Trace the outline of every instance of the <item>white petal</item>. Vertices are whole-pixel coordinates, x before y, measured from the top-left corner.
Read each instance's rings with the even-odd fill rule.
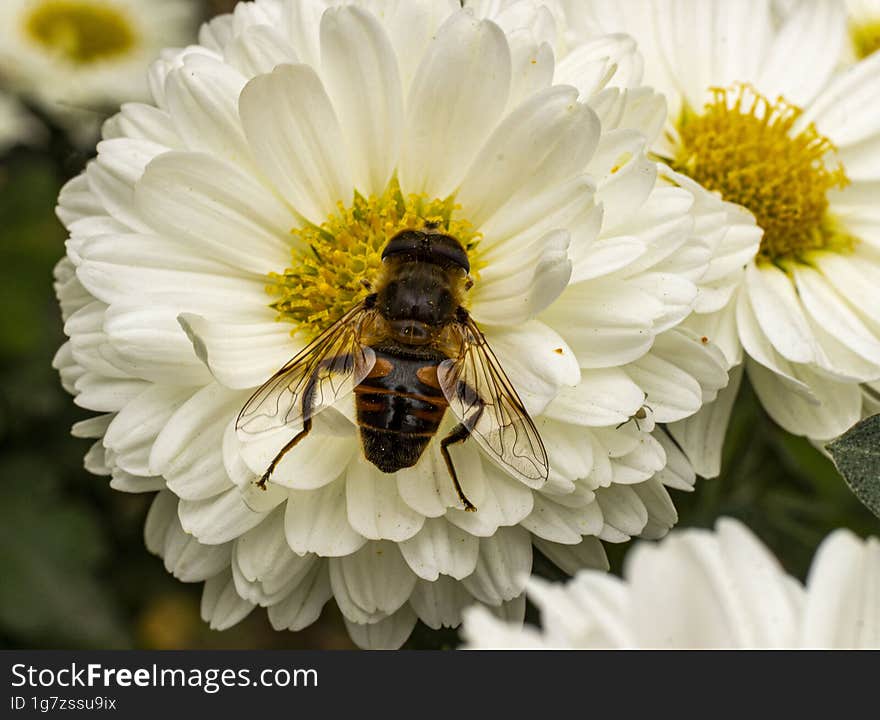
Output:
[[[473,597],[466,591],[461,583],[447,576],[442,576],[431,582],[420,579],[410,599],[410,605],[424,623],[433,629],[438,630],[444,627],[456,627],[460,624],[462,610],[474,601]]]
[[[747,362],[748,376],[755,391],[771,418],[788,432],[822,440],[834,438],[846,431],[860,419],[861,399],[859,387],[856,383],[837,382],[819,374],[802,365],[798,368],[797,377],[811,389],[813,401],[808,400],[782,383],[779,376],[762,365],[751,360]]]
[[[74,403],[80,407],[98,412],[118,412],[149,387],[149,383],[137,380],[126,380],[103,377],[90,373],[85,373],[76,380]]]
[[[104,445],[115,453],[118,464],[129,472],[145,475],[152,474],[149,464],[149,457],[154,441],[174,413],[193,393],[193,389],[154,385],[129,403],[113,418],[104,437]]]
[[[463,178],[468,166],[494,127],[506,104],[510,88],[511,68],[510,52],[503,32],[493,22],[477,20],[461,10],[446,21],[428,47],[414,78],[407,101],[406,133],[399,168],[400,181],[405,192],[424,192],[430,197],[444,198],[452,193]]]
[[[163,384],[203,386],[211,382],[210,374],[197,360],[191,346],[175,319],[176,309],[157,305],[149,306],[141,300],[116,303],[109,307],[104,316],[103,328],[113,354],[112,359],[114,366],[126,371],[130,375]]]
[[[791,647],[798,614],[790,581],[769,552],[745,527],[735,521],[723,519],[718,523],[716,535],[693,530],[672,537],[658,547],[640,546],[628,564],[625,573],[631,584],[634,602],[633,610],[642,644],[647,647],[708,648]]]
[[[265,187],[232,166],[211,156],[191,153],[168,153],[151,162],[136,188],[135,195],[137,206],[154,227],[169,236],[192,246],[201,253],[225,262],[235,268],[262,274],[282,270],[290,261],[290,251],[286,239],[293,222],[292,216]]]
[[[328,566],[326,562],[319,562],[314,565],[308,574],[286,598],[268,608],[268,617],[274,629],[279,630],[283,629],[298,631],[307,627],[317,620],[325,604],[333,595],[330,584]]]
[[[346,480],[346,503],[349,521],[354,529],[369,540],[380,540],[384,539],[400,542],[411,538],[421,529],[425,519],[423,515],[412,510],[403,500],[397,490],[397,485],[393,476],[381,472],[369,462],[357,461],[349,465]]]
[[[176,516],[165,535],[162,553],[166,570],[183,582],[192,582],[203,581],[218,574],[229,567],[231,544],[213,545],[204,545],[191,535],[184,532]]]
[[[252,153],[261,170],[272,182],[282,196],[303,216],[313,223],[320,224],[336,211],[338,202],[350,203],[352,196],[352,184],[344,139],[333,107],[320,78],[313,69],[305,65],[281,65],[269,74],[256,77],[245,86],[239,101],[239,112]]]
[[[348,620],[360,623],[374,622],[384,616],[391,615],[401,608],[409,598],[415,586],[417,578],[405,562],[395,544],[387,541],[370,542],[353,554],[330,560],[330,578],[337,604]]]
[[[288,41],[276,28],[265,25],[258,25],[246,29],[235,38],[225,49],[225,60],[248,78],[258,75],[271,72],[278,64],[295,63],[299,61],[295,51]]]
[[[597,426],[613,426],[627,421],[641,406],[645,399],[644,391],[623,371],[619,369],[583,371],[580,383],[574,388],[563,388],[552,403],[544,410],[547,416],[555,419],[580,425]]]
[[[238,595],[230,572],[226,571],[211,578],[205,584],[201,602],[201,616],[204,621],[209,623],[212,630],[225,630],[243,620],[255,607],[253,603],[243,599]]]
[[[348,141],[355,185],[366,195],[383,193],[397,162],[403,129],[404,111],[401,81],[393,48],[383,27],[372,15],[354,5],[330,9],[322,16],[321,27],[322,76],[325,80],[328,93],[338,114],[341,127]]]
[[[669,432],[685,453],[693,466],[693,470],[702,477],[710,478],[717,477],[721,470],[722,448],[735,399],[737,398],[744,367],[738,366],[731,371],[729,385],[718,394],[717,400],[703,406],[695,415],[668,426]]]
[[[514,526],[530,513],[533,506],[533,492],[519,481],[514,480],[492,462],[484,462],[482,464],[482,478],[484,482],[484,494],[481,500],[471,499],[477,507],[477,512],[469,512],[455,508],[448,509],[446,516],[447,520],[468,532],[479,537],[488,537],[494,534],[500,526]],[[463,481],[465,492],[469,492]]]
[[[597,537],[584,537],[578,545],[562,545],[537,538],[533,541],[536,548],[563,571],[571,575],[584,568],[594,568],[605,571],[609,568],[608,560],[601,542]]]
[[[506,267],[497,262],[482,271],[480,283],[473,290],[473,316],[479,322],[502,325],[517,325],[525,322],[541,312],[557,299],[567,286],[573,268],[567,252],[570,238],[568,231],[559,230],[542,237],[527,251],[511,257]]]
[[[539,92],[505,118],[474,160],[456,197],[466,217],[478,227],[504,206],[514,207],[530,200],[541,191],[562,183],[582,173],[596,148],[600,134],[599,120],[590,108],[576,101],[576,91],[572,88],[556,86]]]
[[[327,557],[344,556],[356,552],[367,540],[352,529],[347,519],[344,480],[338,480],[317,490],[305,491],[291,491],[287,504],[285,519],[285,531],[290,548],[300,554],[311,552]]]
[[[232,323],[211,321],[201,316],[192,314],[181,314],[177,318],[192,344],[196,354],[218,381],[226,387],[233,389],[243,389],[252,388],[263,383],[299,351],[300,347],[291,338],[289,325],[269,320],[263,323]]]
[[[795,281],[799,295],[807,311],[826,331],[859,355],[880,368],[880,339],[872,332],[819,272],[804,266],[795,269]]]
[[[664,537],[668,532],[678,522],[678,514],[669,493],[658,478],[653,478],[645,482],[632,486],[647,510],[648,520],[641,533],[641,537],[647,539],[658,539]]]
[[[611,78],[619,85],[637,84],[639,80],[641,58],[638,57],[635,40],[627,35],[615,34],[591,39],[575,47],[558,62],[554,78],[555,82],[575,85],[584,99],[589,99],[604,87]],[[623,67],[624,72],[616,72]]]
[[[354,428],[330,409],[314,419],[312,431],[284,456],[272,473],[271,484],[297,490],[311,490],[325,486],[340,476],[358,451],[358,443],[354,436]],[[260,477],[280,451],[302,428],[301,423],[295,426],[283,425],[273,432],[260,435],[243,443],[238,437],[237,452],[253,475]],[[345,433],[336,432],[336,419],[346,429]]]
[[[177,498],[169,491],[163,491],[158,492],[151,504],[144,525],[144,539],[147,550],[152,553],[161,556],[164,550],[165,538],[172,523],[177,522]]]
[[[757,83],[758,90],[772,99],[782,94],[788,101],[805,108],[826,83],[835,67],[846,37],[846,6],[834,0],[817,0],[813,2],[800,3],[792,10],[774,40],[772,49]],[[821,47],[823,52],[808,52],[803,49]]]
[[[628,486],[612,484],[608,487],[596,489],[597,502],[601,505],[605,523],[601,537],[610,542],[621,542],[641,533],[648,521],[648,513],[644,504],[633,489]]]
[[[875,537],[862,541],[846,530],[838,530],[824,541],[817,552],[809,574],[802,632],[800,643],[804,648],[846,649],[880,649],[880,544]]]
[[[602,527],[602,519],[600,514],[587,512],[585,508],[567,507],[554,501],[550,498],[538,494],[535,498],[534,506],[530,515],[521,522],[522,526],[537,536],[552,542],[569,545],[575,545],[581,542],[582,536],[599,534]]]
[[[501,329],[488,332],[487,338],[493,351],[519,394],[531,416],[540,415],[562,386],[575,387],[580,379],[580,370],[573,354],[559,335],[549,327],[537,321],[530,321],[513,329]]]
[[[628,283],[609,279],[570,285],[553,305],[541,316],[542,320],[561,333],[576,355],[582,367],[616,367],[641,357],[650,347],[653,341],[653,322],[665,311],[662,303],[650,294]]]
[[[235,487],[217,496],[204,500],[181,500],[179,507],[180,522],[185,531],[194,535],[204,544],[220,544],[236,538],[259,524],[269,511],[256,512],[243,501],[240,491]]]
[[[165,476],[169,482],[169,487],[182,497],[189,499],[202,499],[216,495],[230,487],[232,483],[225,470],[220,450],[226,426],[245,398],[238,394],[227,391],[214,384],[201,390],[183,404],[166,423],[156,439],[150,454],[149,463],[153,474]]]
[[[480,541],[476,537],[451,524],[445,518],[427,519],[424,525],[416,535],[400,544],[401,553],[413,571],[421,578],[428,581],[436,581],[441,574],[460,580],[472,573],[476,566]]]
[[[188,55],[181,67],[170,72],[165,83],[165,90],[169,113],[179,135],[191,150],[207,153],[237,164],[248,166],[251,161],[237,112],[237,102],[246,78],[230,66],[220,61],[200,55]]]
[[[447,509],[462,506],[439,450],[439,442],[433,441],[416,466],[396,473],[398,492],[405,502],[415,511],[427,517],[439,517],[445,514]],[[470,501],[480,507],[485,496],[485,485],[479,449],[470,444],[452,446],[450,453],[464,492]],[[444,432],[442,428],[439,434]]]
[[[436,36],[439,28],[448,17],[459,10],[461,6],[459,0],[384,0],[376,9],[392,39],[399,63],[404,87],[409,88],[422,58]]]
[[[492,537],[481,538],[479,558],[474,573],[463,581],[465,588],[479,600],[490,605],[498,605],[521,594],[531,570],[532,562],[531,540],[528,532],[521,527],[501,528]]]
[[[880,56],[876,54],[848,68],[835,77],[799,119],[797,127],[806,127],[810,122],[815,123],[819,132],[831,138],[837,147],[844,148],[876,136],[880,130],[876,114],[864,110],[875,106],[880,96],[880,83],[877,72],[880,67]]]
[[[346,618],[346,626],[353,641],[360,648],[368,650],[397,650],[404,644],[411,633],[417,619],[415,612],[407,606],[398,611],[392,616],[370,624],[359,624]]]
[[[745,282],[750,301],[756,317],[765,335],[781,355],[791,362],[804,363],[812,362],[816,356],[815,342],[803,312],[800,299],[789,276],[775,266],[767,264],[759,266],[752,264],[746,270]]]
[[[88,164],[85,170],[90,191],[100,202],[102,209],[101,215],[108,214],[115,220],[131,230],[144,231],[148,229],[140,212],[133,202],[134,186],[141,176],[147,164],[164,151],[164,147],[151,143],[121,138],[100,142],[98,148],[99,153],[98,158]]]

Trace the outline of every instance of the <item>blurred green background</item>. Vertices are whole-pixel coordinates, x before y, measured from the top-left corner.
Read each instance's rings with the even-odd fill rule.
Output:
[[[60,130],[54,127],[44,148],[14,148],[0,159],[0,646],[26,648],[351,648],[339,612],[329,604],[318,623],[302,633],[275,633],[259,609],[230,631],[213,633],[199,618],[200,585],[183,585],[165,572],[161,560],[146,552],[141,532],[151,497],[111,491],[107,480],[86,473],[81,462],[90,442],[70,437],[69,426],[89,414],[75,407],[61,387],[50,361],[64,339],[52,287],[52,268],[64,251],[65,232],[54,216],[55,198],[63,182],[81,170],[89,156],[71,147]],[[684,526],[711,527],[721,514],[741,518],[769,545],[789,571],[803,579],[817,544],[829,531],[845,525],[860,535],[877,534],[880,522],[861,506],[826,459],[804,441],[782,433],[763,414],[746,383],[740,395],[726,445],[724,468],[721,478],[699,482],[695,493],[673,493]],[[407,647],[426,648],[453,647],[457,641],[455,632],[438,633],[418,627]],[[619,572],[629,545],[608,548],[614,572]],[[200,5],[209,15],[230,8],[231,0]],[[556,579],[558,570],[536,557],[536,571]]]

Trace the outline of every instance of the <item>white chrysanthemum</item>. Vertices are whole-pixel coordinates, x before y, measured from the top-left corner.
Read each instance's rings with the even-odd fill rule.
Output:
[[[42,135],[42,129],[38,121],[32,117],[16,98],[0,90],[0,154],[17,144],[23,142],[31,142],[37,140]]]
[[[691,192],[658,183],[656,165],[645,158],[645,134],[662,121],[664,105],[651,91],[605,87],[615,76],[604,55],[583,59],[579,88],[553,84],[554,56],[529,33],[511,32],[450,2],[432,0],[328,6],[315,0],[246,2],[202,28],[201,45],[164,58],[150,71],[155,106],[130,104],[106,124],[96,160],[61,192],[59,214],[70,232],[67,257],[57,267],[57,287],[69,337],[55,362],[78,405],[104,414],[75,426],[75,434],[98,439],[85,460],[90,471],[112,475],[111,486],[129,492],[159,491],[147,521],[146,542],[183,581],[206,581],[202,615],[216,628],[229,627],[261,604],[276,628],[305,628],[334,597],[359,645],[390,648],[404,642],[418,617],[434,628],[458,625],[461,609],[476,599],[509,616],[521,616],[533,545],[566,571],[607,564],[600,542],[662,536],[677,518],[666,486],[689,490],[695,474],[666,434],[653,426],[689,417],[727,382],[723,354],[704,338],[679,327],[697,299],[697,284],[711,260],[709,245],[695,234]],[[313,432],[280,462],[265,493],[254,486],[281,443],[293,435],[241,444],[233,422],[249,393],[362,295],[386,240],[404,223],[421,221],[435,215],[473,245],[470,260],[477,273],[468,306],[536,421],[550,458],[550,481],[529,487],[491,463],[472,442],[454,449],[456,467],[476,512],[463,511],[434,441],[415,468],[384,475],[363,457],[349,402],[316,416]]]
[[[641,542],[628,559],[623,579],[590,570],[582,571],[564,587],[530,579],[527,592],[540,609],[543,629],[525,628],[498,620],[480,608],[467,609],[462,633],[471,649],[880,649],[880,542],[874,537],[864,542],[845,529],[832,533],[818,549],[805,587],[782,569],[771,553],[744,525],[732,519],[721,519],[714,530],[676,530],[656,546]]]
[[[0,5],[0,74],[21,92],[44,104],[49,112],[61,116],[79,111],[100,109],[105,105],[117,105],[123,101],[144,99],[149,96],[143,68],[155,59],[162,48],[188,42],[194,27],[194,4],[185,0],[4,0]]]
[[[860,383],[880,378],[880,220],[876,208],[876,187],[880,173],[880,117],[874,110],[880,96],[880,54],[836,74],[834,70],[847,37],[844,5],[827,0],[792,4],[790,14],[775,16],[769,0],[642,2],[635,13],[633,3],[565,2],[566,14],[580,37],[597,32],[626,31],[638,40],[653,82],[670,103],[669,123],[652,150],[677,171],[670,178],[697,193],[690,177],[721,196],[706,194],[701,202],[717,210],[720,247],[704,281],[694,328],[718,342],[732,363],[740,363],[744,347],[750,379],[767,412],[786,430],[821,441],[836,436],[858,421],[862,411]],[[720,446],[733,398],[729,397],[673,431],[703,474],[717,473]],[[755,229],[732,214],[730,203],[739,203],[753,214],[763,235],[757,257],[742,268]]]

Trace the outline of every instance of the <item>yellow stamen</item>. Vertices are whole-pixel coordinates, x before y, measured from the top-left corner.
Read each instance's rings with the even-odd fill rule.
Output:
[[[793,128],[803,112],[780,97],[774,104],[747,85],[737,85],[730,89],[712,88],[713,99],[699,116],[686,108],[677,124],[681,140],[673,166],[711,190],[719,192],[725,200],[742,205],[752,212],[764,232],[758,259],[774,262],[784,259],[802,260],[811,250],[851,251],[856,242],[828,213],[827,191],[849,184],[843,166],[827,162],[835,151],[834,145],[811,124],[795,133]]]
[[[370,293],[370,285],[376,281],[381,265],[381,254],[388,241],[402,229],[421,229],[428,223],[437,223],[442,230],[459,240],[470,256],[473,274],[479,267],[474,264],[473,254],[480,237],[467,220],[454,217],[459,208],[450,197],[442,200],[414,194],[404,197],[396,180],[392,180],[381,196],[365,198],[357,193],[351,206],[339,203],[337,212],[319,226],[309,225],[291,231],[296,240],[292,266],[280,274],[271,273],[267,292],[276,299],[270,306],[278,311],[279,319],[295,323],[292,334],[311,339],[329,326]]]
[[[122,10],[99,0],[43,0],[24,18],[24,26],[27,33],[35,42],[77,64],[86,64],[124,54],[138,43],[137,35],[129,19]]]

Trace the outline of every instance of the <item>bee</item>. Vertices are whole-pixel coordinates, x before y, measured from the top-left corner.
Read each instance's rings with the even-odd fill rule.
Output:
[[[385,474],[414,466],[437,433],[448,408],[459,422],[440,442],[440,451],[460,501],[469,512],[477,510],[463,492],[448,448],[472,437],[496,464],[532,485],[549,477],[548,458],[538,430],[485,338],[461,302],[472,285],[468,256],[457,239],[441,231],[436,224],[426,224],[423,230],[405,229],[390,239],[383,250],[381,270],[375,283],[366,286],[372,292],[294,357],[254,393],[241,410],[235,425],[239,434],[252,435],[302,423],[301,428],[276,455],[257,484],[264,489],[281,459],[309,434],[315,415],[354,393],[356,416],[364,457]]]

